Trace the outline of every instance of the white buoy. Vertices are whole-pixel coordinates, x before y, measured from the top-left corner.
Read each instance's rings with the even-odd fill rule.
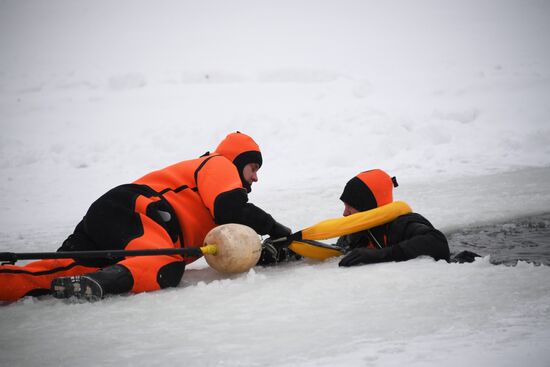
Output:
[[[205,238],[204,243],[206,245],[213,244],[217,246],[217,251],[216,255],[205,254],[205,258],[209,266],[222,273],[238,273],[245,272],[255,266],[259,259],[261,254],[261,243],[259,235],[252,229],[244,225],[231,223],[218,226],[212,229]]]

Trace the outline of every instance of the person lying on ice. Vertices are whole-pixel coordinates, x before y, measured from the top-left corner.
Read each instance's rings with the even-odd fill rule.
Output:
[[[133,182],[112,189],[92,204],[83,219],[57,251],[113,250],[118,249],[132,250],[189,247],[201,245],[207,233],[218,224],[237,223],[247,225],[261,235],[267,234],[275,238],[289,235],[291,230],[278,222],[268,213],[247,201],[253,183],[258,181],[257,172],[262,164],[262,157],[259,147],[252,138],[240,132],[228,134],[212,154],[207,153],[199,158],[183,161],[163,169],[152,172]],[[100,299],[106,294],[135,293],[177,286],[183,275],[185,266],[197,258],[184,258],[179,255],[161,255],[110,259],[54,259],[35,261],[24,266],[4,265],[0,268],[0,301],[13,301],[27,295],[42,295],[52,292],[56,298],[76,297],[90,299]]]
[[[421,256],[430,256],[436,260],[444,260],[449,261],[450,254],[447,240],[444,234],[438,230],[425,218],[421,214],[411,213],[399,217],[392,222],[367,230],[340,237],[335,245],[344,249],[346,255],[340,260],[339,265],[345,267],[382,262],[409,260]],[[360,173],[347,182],[340,198],[344,204],[343,216],[347,216],[358,212],[370,210],[393,202],[393,188],[397,186],[397,180],[378,168]]]

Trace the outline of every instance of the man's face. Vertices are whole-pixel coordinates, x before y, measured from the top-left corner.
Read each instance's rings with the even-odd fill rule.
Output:
[[[346,203],[344,203],[344,207],[343,216],[346,217],[352,214],[359,212],[358,210],[351,206]]]
[[[246,181],[251,185],[253,183],[258,181],[257,171],[258,171],[260,167],[259,164],[255,163],[250,163],[246,165],[245,165],[243,169],[243,176],[245,180]]]

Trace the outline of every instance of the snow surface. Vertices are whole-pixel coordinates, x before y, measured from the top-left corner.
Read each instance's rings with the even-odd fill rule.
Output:
[[[81,1],[0,1],[0,251],[44,251],[58,248],[93,200],[115,185],[132,181],[147,172],[212,150],[227,133],[238,130],[251,134],[261,146],[265,162],[250,200],[296,230],[341,214],[343,208],[338,198],[346,181],[362,170],[379,167],[397,176],[401,186],[394,193],[448,234],[469,225],[505,220],[550,211],[550,42],[550,2],[540,0],[372,1],[261,1]],[[486,257],[471,264],[448,264],[425,259],[347,269],[338,268],[336,259],[321,263],[308,261],[276,268],[255,268],[248,273],[229,277],[217,274],[201,260],[189,267],[179,288],[145,294],[111,297],[99,303],[71,304],[49,298],[24,300],[0,308],[0,366],[101,366],[179,364],[189,366],[478,366],[550,365],[550,268],[520,262],[517,267],[493,266]]]

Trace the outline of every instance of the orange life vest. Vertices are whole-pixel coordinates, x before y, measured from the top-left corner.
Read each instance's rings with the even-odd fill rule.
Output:
[[[214,204],[216,199],[220,194],[241,188],[245,190],[240,172],[243,164],[253,161],[261,165],[261,155],[258,145],[247,135],[238,132],[230,134],[220,143],[215,152],[196,159],[183,161],[157,171],[152,172],[133,182],[136,184],[147,185],[168,201],[174,210],[183,236],[183,247],[201,246],[206,235],[215,225],[215,217]],[[143,198],[139,199],[141,208],[136,205],[136,211],[144,213],[149,203],[159,200],[159,197]]]
[[[191,160],[183,161],[163,169],[152,172],[135,181],[135,184],[147,185],[168,201],[174,210],[183,236],[183,243],[185,247],[202,245],[202,241],[206,235],[215,225],[214,201],[220,193],[243,187],[235,165],[226,158],[218,154],[214,154]],[[157,197],[146,198],[142,197],[140,201],[142,208],[136,207],[136,211],[144,213],[148,204],[158,200]]]

